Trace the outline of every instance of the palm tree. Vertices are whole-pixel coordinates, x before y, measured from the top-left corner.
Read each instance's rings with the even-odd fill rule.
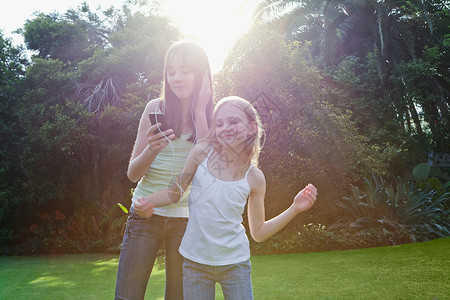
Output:
[[[330,0],[285,1],[279,0],[267,0],[261,2],[254,17],[263,22],[279,22],[284,19],[286,33],[296,39],[311,40],[313,44],[312,50],[317,56],[323,68],[337,64],[347,56],[352,55],[364,60],[369,52],[376,51],[378,58],[378,67],[380,79],[383,85],[386,80],[387,68],[396,61],[410,57],[414,57],[414,51],[412,35],[407,25],[403,21],[400,6],[402,1],[348,0],[344,1]]]
[[[450,86],[450,18],[448,1],[436,0],[266,0],[260,2],[255,13],[255,20],[269,25],[275,24],[276,29],[285,31],[286,37],[303,41],[311,41],[312,55],[318,59],[319,65],[326,69],[330,66],[337,65],[349,55],[358,57],[364,63],[369,53],[375,53],[379,80],[383,88],[387,88],[388,79],[401,62],[415,61],[424,56],[424,49],[436,47],[441,62],[431,74],[422,76],[424,81],[430,81],[430,90],[419,96],[405,86],[404,97],[408,103],[400,108],[394,99],[392,100],[398,111],[406,109],[407,113],[413,120],[418,133],[421,133],[420,113],[424,114],[424,120],[429,123],[429,128],[434,132],[442,131],[441,127],[448,128],[437,139],[448,139]]]

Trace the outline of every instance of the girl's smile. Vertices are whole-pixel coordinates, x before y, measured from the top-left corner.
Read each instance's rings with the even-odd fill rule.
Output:
[[[222,135],[222,139],[226,140],[230,140],[234,138],[234,135],[229,133],[225,133]]]

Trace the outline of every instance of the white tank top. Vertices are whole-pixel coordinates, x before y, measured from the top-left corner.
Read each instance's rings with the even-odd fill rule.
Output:
[[[243,179],[235,181],[224,181],[217,178],[209,171],[207,164],[211,151],[207,158],[198,167],[191,184],[191,189],[189,197],[189,219],[186,231],[181,243],[179,251],[183,257],[198,263],[215,266],[229,265],[245,261],[250,258],[249,242],[242,221],[242,216],[247,199],[250,192],[250,187],[247,180],[247,176],[253,165],[247,170]]]

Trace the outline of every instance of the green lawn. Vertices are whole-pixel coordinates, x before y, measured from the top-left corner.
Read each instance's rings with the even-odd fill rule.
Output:
[[[427,242],[389,247],[344,251],[284,255],[256,256],[252,257],[252,277],[255,299],[423,299],[450,299],[450,238]],[[114,255],[87,255],[46,256],[28,257],[0,257],[0,299],[49,299],[113,299],[118,258]],[[158,264],[152,274],[149,284],[146,299],[163,299],[164,289],[164,265]],[[216,299],[223,299],[219,287]]]

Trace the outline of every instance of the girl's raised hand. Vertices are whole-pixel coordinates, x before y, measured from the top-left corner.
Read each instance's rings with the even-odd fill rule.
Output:
[[[210,98],[212,94],[211,85],[210,80],[208,74],[209,74],[207,70],[205,70],[202,80],[202,84],[198,95],[198,105],[202,108],[206,108],[207,105]]]
[[[305,211],[312,207],[315,201],[316,201],[317,193],[317,189],[314,185],[310,184],[309,184],[295,196],[293,205],[297,212],[298,213]]]
[[[144,218],[148,218],[152,216],[154,210],[154,206],[152,202],[148,201],[143,197],[137,197],[136,201],[134,201],[133,206],[136,212],[139,216]]]
[[[176,137],[175,136],[172,129],[169,129],[161,133],[158,128],[159,123],[157,124],[151,125],[149,129],[146,134],[147,136],[149,148],[151,151],[157,154],[165,147],[169,144],[169,141],[174,139]]]

